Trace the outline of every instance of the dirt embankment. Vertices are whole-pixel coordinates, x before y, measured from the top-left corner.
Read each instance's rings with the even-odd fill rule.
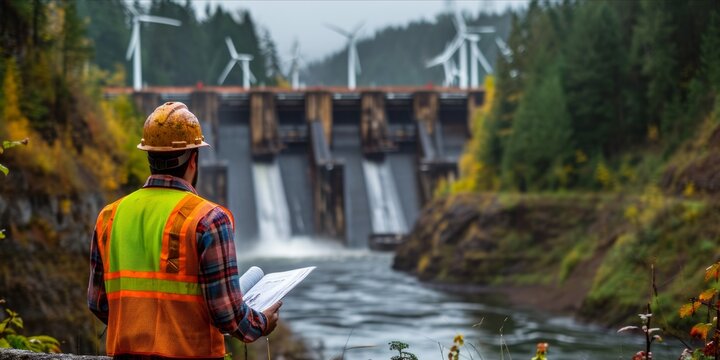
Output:
[[[633,319],[649,300],[650,266],[655,264],[659,288],[666,314],[664,320],[669,327],[676,323],[677,306],[702,287],[702,269],[715,261],[716,251],[708,251],[707,240],[720,235],[716,227],[720,206],[714,203],[679,200],[655,194],[632,197],[617,195],[544,195],[464,194],[437,200],[425,208],[407,240],[397,251],[393,267],[416,275],[423,280],[461,291],[485,291],[502,292],[515,304],[547,311],[566,313],[613,326]]]
[[[579,278],[592,274],[584,274],[598,263],[597,257],[584,255],[571,265],[565,259],[593,224],[599,221],[596,209],[599,203],[598,197],[588,197],[578,201],[572,198],[516,197],[500,197],[493,195],[467,194],[439,200],[426,208],[406,242],[398,249],[393,268],[416,273],[422,280],[455,284],[456,289],[492,290],[504,292],[517,304],[555,311],[578,311],[590,283]],[[581,271],[571,271],[582,261]],[[565,267],[560,266],[565,261]]]

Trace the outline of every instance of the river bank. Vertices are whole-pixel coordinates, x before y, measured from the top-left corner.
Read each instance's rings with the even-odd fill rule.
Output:
[[[720,234],[716,226],[718,219],[718,204],[712,200],[692,201],[666,196],[652,187],[641,196],[590,194],[537,194],[531,195],[509,194],[464,194],[438,199],[425,208],[412,232],[398,249],[393,264],[394,269],[408,272],[437,287],[466,292],[498,292],[506,295],[506,300],[518,306],[569,315],[609,327],[637,323],[636,314],[642,312],[648,302],[656,303],[665,329],[682,328],[682,322],[676,317],[679,306],[701,288],[704,268],[715,261],[716,252],[711,244]],[[657,298],[651,297],[651,266],[655,268]]]

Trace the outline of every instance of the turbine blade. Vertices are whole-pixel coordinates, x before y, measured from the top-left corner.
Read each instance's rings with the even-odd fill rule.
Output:
[[[225,38],[225,41],[231,56],[233,59],[237,59],[238,58],[238,54],[230,37],[229,36]]]
[[[126,54],[126,60],[130,60],[132,56],[136,50],[139,39],[139,22],[134,22],[130,41]]]
[[[236,61],[235,59],[231,59],[225,68],[218,80],[218,84],[221,86],[228,75],[234,65],[235,65]]]
[[[443,52],[437,56],[426,63],[426,67],[431,67],[440,64],[449,60],[459,48],[462,44],[465,38],[460,37],[456,37],[452,42],[448,44]]]
[[[460,37],[456,37],[450,44],[448,48],[447,50],[446,48],[446,53],[448,53],[448,58],[452,56],[454,53],[456,51],[461,47],[464,41],[464,38]]]
[[[348,38],[352,38],[352,34],[341,28],[331,24],[327,23],[326,22],[325,26],[334,31]]]
[[[441,54],[430,60],[426,61],[426,68],[428,68],[436,66],[445,62],[444,60],[443,62],[443,54]]]
[[[356,26],[352,32],[352,36],[355,37],[359,31],[363,26],[365,22],[363,21],[362,21],[357,25]]]
[[[483,68],[486,73],[487,74],[491,74],[493,70],[491,66],[486,58],[482,52],[481,52],[476,43],[472,43],[472,48],[473,56],[477,59],[475,60],[479,61]]]
[[[137,17],[139,21],[145,22],[149,22],[162,24],[174,26],[179,26],[181,25],[181,21],[174,19],[163,17],[148,15],[140,15]]]
[[[131,13],[131,15],[134,17],[138,16],[139,14],[134,7],[135,6],[130,5],[125,8]]]
[[[512,52],[502,38],[496,36],[495,40],[496,44],[500,50],[503,55],[503,56],[508,57],[512,54]]]
[[[455,11],[453,20],[458,34],[463,34],[467,32],[466,25],[463,17],[459,11]]]

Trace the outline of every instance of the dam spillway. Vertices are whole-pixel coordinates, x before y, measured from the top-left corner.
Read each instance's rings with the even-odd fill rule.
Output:
[[[212,149],[201,153],[198,189],[200,194],[230,209],[235,217],[237,241],[286,241],[293,236],[304,236],[333,238],[353,248],[367,247],[369,239],[380,237],[398,238],[411,229],[422,206],[432,198],[435,187],[442,180],[451,181],[458,176],[457,161],[470,134],[471,115],[483,103],[483,89],[463,90],[448,88],[374,88],[350,90],[341,88],[316,88],[300,90],[266,88],[247,90],[231,87],[158,87],[136,92],[126,88],[106,88],[105,96],[131,95],[140,112],[147,114],[164,101],[182,101],[197,115]]]

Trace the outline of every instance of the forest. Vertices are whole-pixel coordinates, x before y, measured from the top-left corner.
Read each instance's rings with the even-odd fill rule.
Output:
[[[685,141],[696,135],[699,127],[704,123],[716,121],[717,92],[720,86],[720,33],[717,3],[712,1],[573,1],[551,2],[531,1],[525,14],[514,16],[508,43],[513,56],[499,58],[496,73],[487,87],[492,88],[491,103],[484,113],[476,118],[473,137],[464,161],[465,180],[455,187],[479,191],[510,190],[525,192],[578,190],[613,191],[624,189],[640,190],[646,185],[659,183],[663,165],[675,155]]]

